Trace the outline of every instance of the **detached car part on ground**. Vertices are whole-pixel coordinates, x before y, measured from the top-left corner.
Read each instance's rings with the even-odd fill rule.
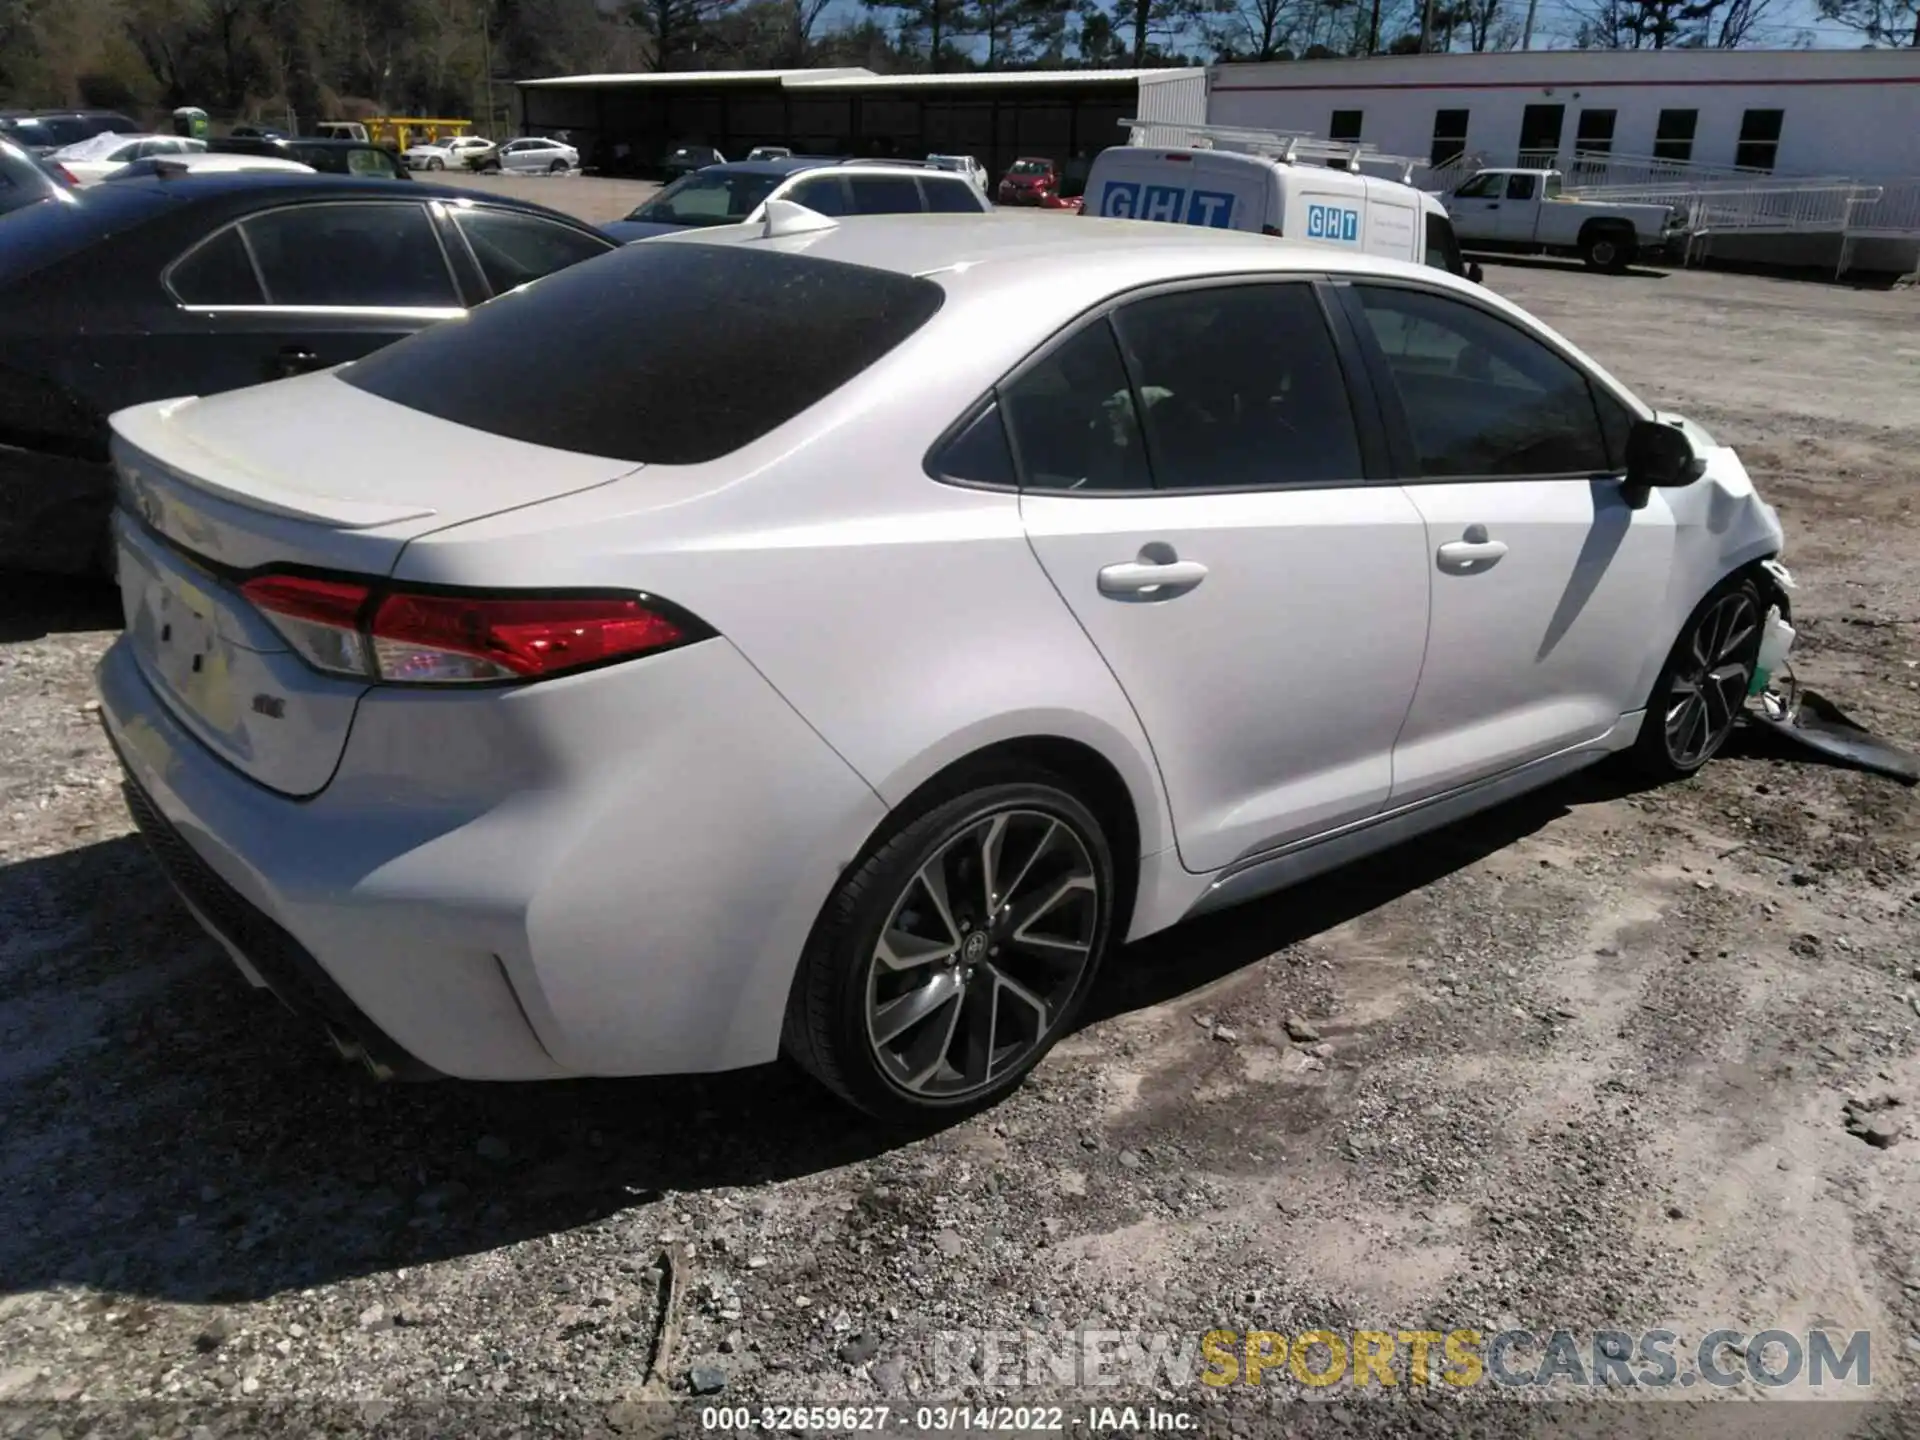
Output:
[[[112,495],[107,416],[120,407],[188,389],[207,395],[350,360],[550,271],[613,250],[612,241],[569,217],[522,202],[430,187],[332,176],[247,173],[137,178],[95,186],[70,205],[39,205],[6,217],[0,228],[0,566],[77,574],[104,570]]]
[[[790,1055],[846,1100],[892,1120],[960,1113],[1005,1095],[1069,1027],[1116,945],[1324,871],[1619,753],[1657,777],[1697,770],[1735,725],[1781,585],[1781,528],[1734,453],[1682,418],[1656,415],[1578,350],[1506,301],[1438,270],[1224,231],[1006,216],[829,219],[774,201],[766,222],[661,238],[564,272],[343,369],[229,395],[137,406],[116,416],[118,571],[128,626],[100,666],[103,713],[140,823],[170,877],[250,978],[323,1017],[341,1046],[382,1070],[505,1079],[721,1070]],[[520,378],[543,365],[572,375],[565,404],[535,403]]]
[[[1446,197],[1445,204],[1457,237],[1465,249],[1516,253],[1577,255],[1591,269],[1622,273],[1638,260],[1683,255],[1688,237],[1686,211],[1666,204],[1584,200],[1562,189],[1561,172],[1551,170],[1497,169],[1477,172]]]

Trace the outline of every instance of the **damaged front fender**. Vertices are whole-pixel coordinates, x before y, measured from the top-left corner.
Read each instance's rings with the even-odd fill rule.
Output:
[[[1750,569],[1760,581],[1767,604],[1779,604],[1783,616],[1788,615],[1792,579],[1778,558],[1784,549],[1784,531],[1777,512],[1758,493],[1738,454],[1688,417],[1659,411],[1654,418],[1683,432],[1706,465],[1703,477],[1692,484],[1658,491],[1671,516],[1674,538],[1673,560],[1665,609],[1663,643],[1650,650],[1639,693],[1649,693],[1687,617],[1702,598],[1729,576]]]

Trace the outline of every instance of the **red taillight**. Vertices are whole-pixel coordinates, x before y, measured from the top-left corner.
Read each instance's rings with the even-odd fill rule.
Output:
[[[647,654],[705,637],[710,631],[666,604],[640,595],[508,595],[380,589],[361,583],[287,574],[264,574],[244,582],[240,589],[309,665],[329,673],[395,683],[454,684],[530,681]]]
[[[367,585],[302,576],[269,574],[254,577],[242,585],[242,591],[255,606],[273,615],[350,629],[357,628],[359,616],[371,593]]]
[[[80,183],[78,179],[64,164],[57,162],[50,162],[53,168],[68,186],[78,187]]]
[[[382,600],[370,627],[382,678],[400,681],[532,679],[643,654],[683,642],[688,632],[679,624],[633,597],[585,598],[502,598],[399,593]]]

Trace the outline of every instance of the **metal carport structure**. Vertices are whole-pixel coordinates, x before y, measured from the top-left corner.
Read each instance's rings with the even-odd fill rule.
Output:
[[[523,132],[562,133],[581,150],[585,167],[608,173],[642,173],[678,144],[705,143],[736,159],[755,145],[786,145],[797,153],[918,158],[928,153],[973,154],[996,176],[1019,155],[1050,157],[1077,179],[1099,149],[1126,142],[1118,121],[1133,117],[1202,124],[1206,118],[1207,74],[1203,68],[1143,70],[1079,70],[880,76],[861,69],[686,72],[565,76],[517,82]]]

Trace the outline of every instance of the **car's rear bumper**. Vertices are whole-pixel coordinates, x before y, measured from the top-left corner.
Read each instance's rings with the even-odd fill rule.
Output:
[[[381,1065],[493,1080],[722,1070],[773,1059],[797,956],[842,867],[885,812],[874,794],[724,640],[517,691],[372,693],[363,701],[333,782],[316,797],[299,801],[261,787],[224,763],[170,716],[124,639],[110,648],[99,669],[103,717],[126,771],[134,810],[176,888],[249,976],[319,1016]]]
[[[75,575],[104,574],[113,492],[113,472],[108,464],[0,444],[0,568]]]

